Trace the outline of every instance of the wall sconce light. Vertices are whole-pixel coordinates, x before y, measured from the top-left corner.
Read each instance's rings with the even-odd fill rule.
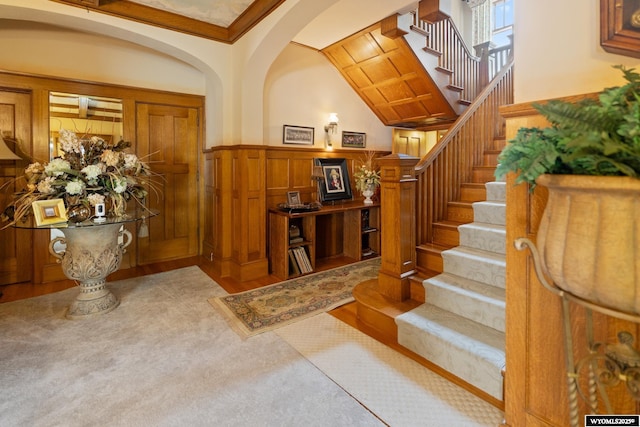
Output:
[[[325,142],[326,148],[330,150],[333,149],[331,139],[330,133],[335,134],[337,130],[339,120],[337,114],[338,113],[330,113],[329,118],[329,123],[324,127],[325,133]]]
[[[14,153],[14,152],[10,150],[3,138],[2,135],[2,131],[0,131],[0,160],[23,160],[18,156]]]

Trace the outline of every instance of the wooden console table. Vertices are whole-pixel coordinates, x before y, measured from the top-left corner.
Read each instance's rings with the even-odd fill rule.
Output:
[[[311,272],[316,271],[316,261],[337,256],[343,256],[353,259],[353,262],[380,255],[380,203],[366,205],[362,202],[346,202],[341,204],[323,206],[320,210],[298,213],[289,213],[273,207],[269,211],[269,257],[271,273],[284,280],[291,278],[303,273],[297,271],[290,258],[290,251],[302,247],[311,265]],[[290,239],[290,230],[292,226],[297,227],[301,238]]]

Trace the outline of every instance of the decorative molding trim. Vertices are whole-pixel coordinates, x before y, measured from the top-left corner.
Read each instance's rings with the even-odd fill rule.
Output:
[[[92,0],[49,0],[56,2],[118,17],[196,36],[232,44],[284,2],[284,0],[256,0],[227,28],[190,18],[184,16],[125,0],[116,1]]]

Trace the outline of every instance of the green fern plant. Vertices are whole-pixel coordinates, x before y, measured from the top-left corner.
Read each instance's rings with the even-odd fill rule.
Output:
[[[534,108],[550,122],[551,126],[546,128],[521,128],[499,155],[495,176],[499,179],[509,172],[519,173],[515,183],[527,182],[534,188],[536,178],[544,174],[604,175],[640,177],[640,74],[621,65],[617,65],[613,67],[621,70],[627,83],[623,86],[604,89],[597,99],[584,99],[574,103],[556,100],[543,104],[535,104]]]

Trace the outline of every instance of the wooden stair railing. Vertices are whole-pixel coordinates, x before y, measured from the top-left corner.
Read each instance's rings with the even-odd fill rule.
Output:
[[[451,18],[447,18],[431,23],[420,19],[418,10],[411,12],[412,18],[411,30],[423,34],[426,38],[426,44],[424,50],[438,56],[438,71],[446,73],[450,76],[449,89],[460,92],[460,102],[469,105],[509,61],[512,50],[513,41],[508,45],[495,48],[490,48],[490,42],[480,44],[474,47],[476,55],[471,52]]]
[[[504,135],[505,120],[500,115],[498,107],[513,103],[513,59],[511,59],[474,101],[472,105],[460,116],[447,133],[436,145],[416,166],[416,245],[418,249],[423,245],[433,243],[433,224],[445,218],[448,203],[458,200],[462,183],[470,182],[473,167],[482,164],[483,152],[493,149],[494,140]],[[430,270],[424,265],[420,265],[421,257],[418,257],[417,270],[422,271]]]

